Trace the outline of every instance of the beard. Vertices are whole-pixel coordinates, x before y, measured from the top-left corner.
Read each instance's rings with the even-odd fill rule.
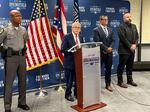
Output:
[[[130,19],[126,20],[126,23],[131,23],[132,21],[133,20]]]
[[[129,25],[130,25],[132,21],[133,20],[129,19],[124,22]]]

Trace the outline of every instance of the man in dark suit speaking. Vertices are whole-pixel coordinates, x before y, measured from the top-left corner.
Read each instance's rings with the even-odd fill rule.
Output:
[[[135,50],[137,45],[139,36],[138,35],[137,29],[135,25],[131,23],[131,17],[130,13],[125,13],[123,16],[123,22],[124,20],[123,24],[120,25],[118,29],[119,43],[118,54],[119,52],[119,63],[117,71],[118,79],[118,85],[123,88],[127,88],[127,85],[123,83],[123,79],[122,75],[124,70],[125,64],[126,66],[127,80],[127,84],[129,84],[133,86],[137,86],[137,85],[134,81],[133,83],[132,75],[132,71],[134,59]]]
[[[112,29],[108,27],[107,28],[108,20],[108,16],[103,15],[101,16],[100,17],[100,25],[98,27],[94,28],[93,33],[93,40],[96,42],[102,42],[101,47],[100,45],[101,49],[101,66],[106,65],[104,66],[105,68],[105,77],[106,89],[111,92],[113,91],[111,84],[111,72],[112,62],[112,58],[113,42],[114,42]]]
[[[73,47],[73,46],[77,44],[80,49],[80,43],[84,42],[83,41],[79,34],[81,30],[81,24],[78,22],[74,22],[72,25],[72,31],[73,32],[69,33],[63,37],[63,39],[61,47],[61,52],[64,53],[64,62],[63,64],[65,73],[66,83],[66,87],[65,98],[69,101],[74,101],[74,96],[73,98],[71,90],[73,86],[73,82],[75,82],[74,87],[74,95],[77,99],[76,83],[75,68],[74,57],[74,53],[72,52],[68,52],[69,49]]]

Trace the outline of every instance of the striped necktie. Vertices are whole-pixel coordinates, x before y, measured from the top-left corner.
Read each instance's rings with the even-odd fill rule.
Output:
[[[105,32],[106,37],[108,37],[108,31],[106,27],[102,28],[104,29],[104,34]]]

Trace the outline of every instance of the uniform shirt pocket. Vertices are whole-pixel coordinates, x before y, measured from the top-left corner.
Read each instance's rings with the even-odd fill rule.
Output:
[[[17,35],[16,35],[14,31],[8,31],[7,34],[7,38],[8,40],[16,38]]]

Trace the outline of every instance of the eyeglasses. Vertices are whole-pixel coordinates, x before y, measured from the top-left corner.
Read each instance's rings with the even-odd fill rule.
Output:
[[[12,17],[22,17],[22,15],[15,15]]]
[[[71,27],[73,28],[80,29],[82,27],[78,27],[74,26],[76,27]]]
[[[102,19],[100,20],[105,20],[105,21],[109,19]]]

